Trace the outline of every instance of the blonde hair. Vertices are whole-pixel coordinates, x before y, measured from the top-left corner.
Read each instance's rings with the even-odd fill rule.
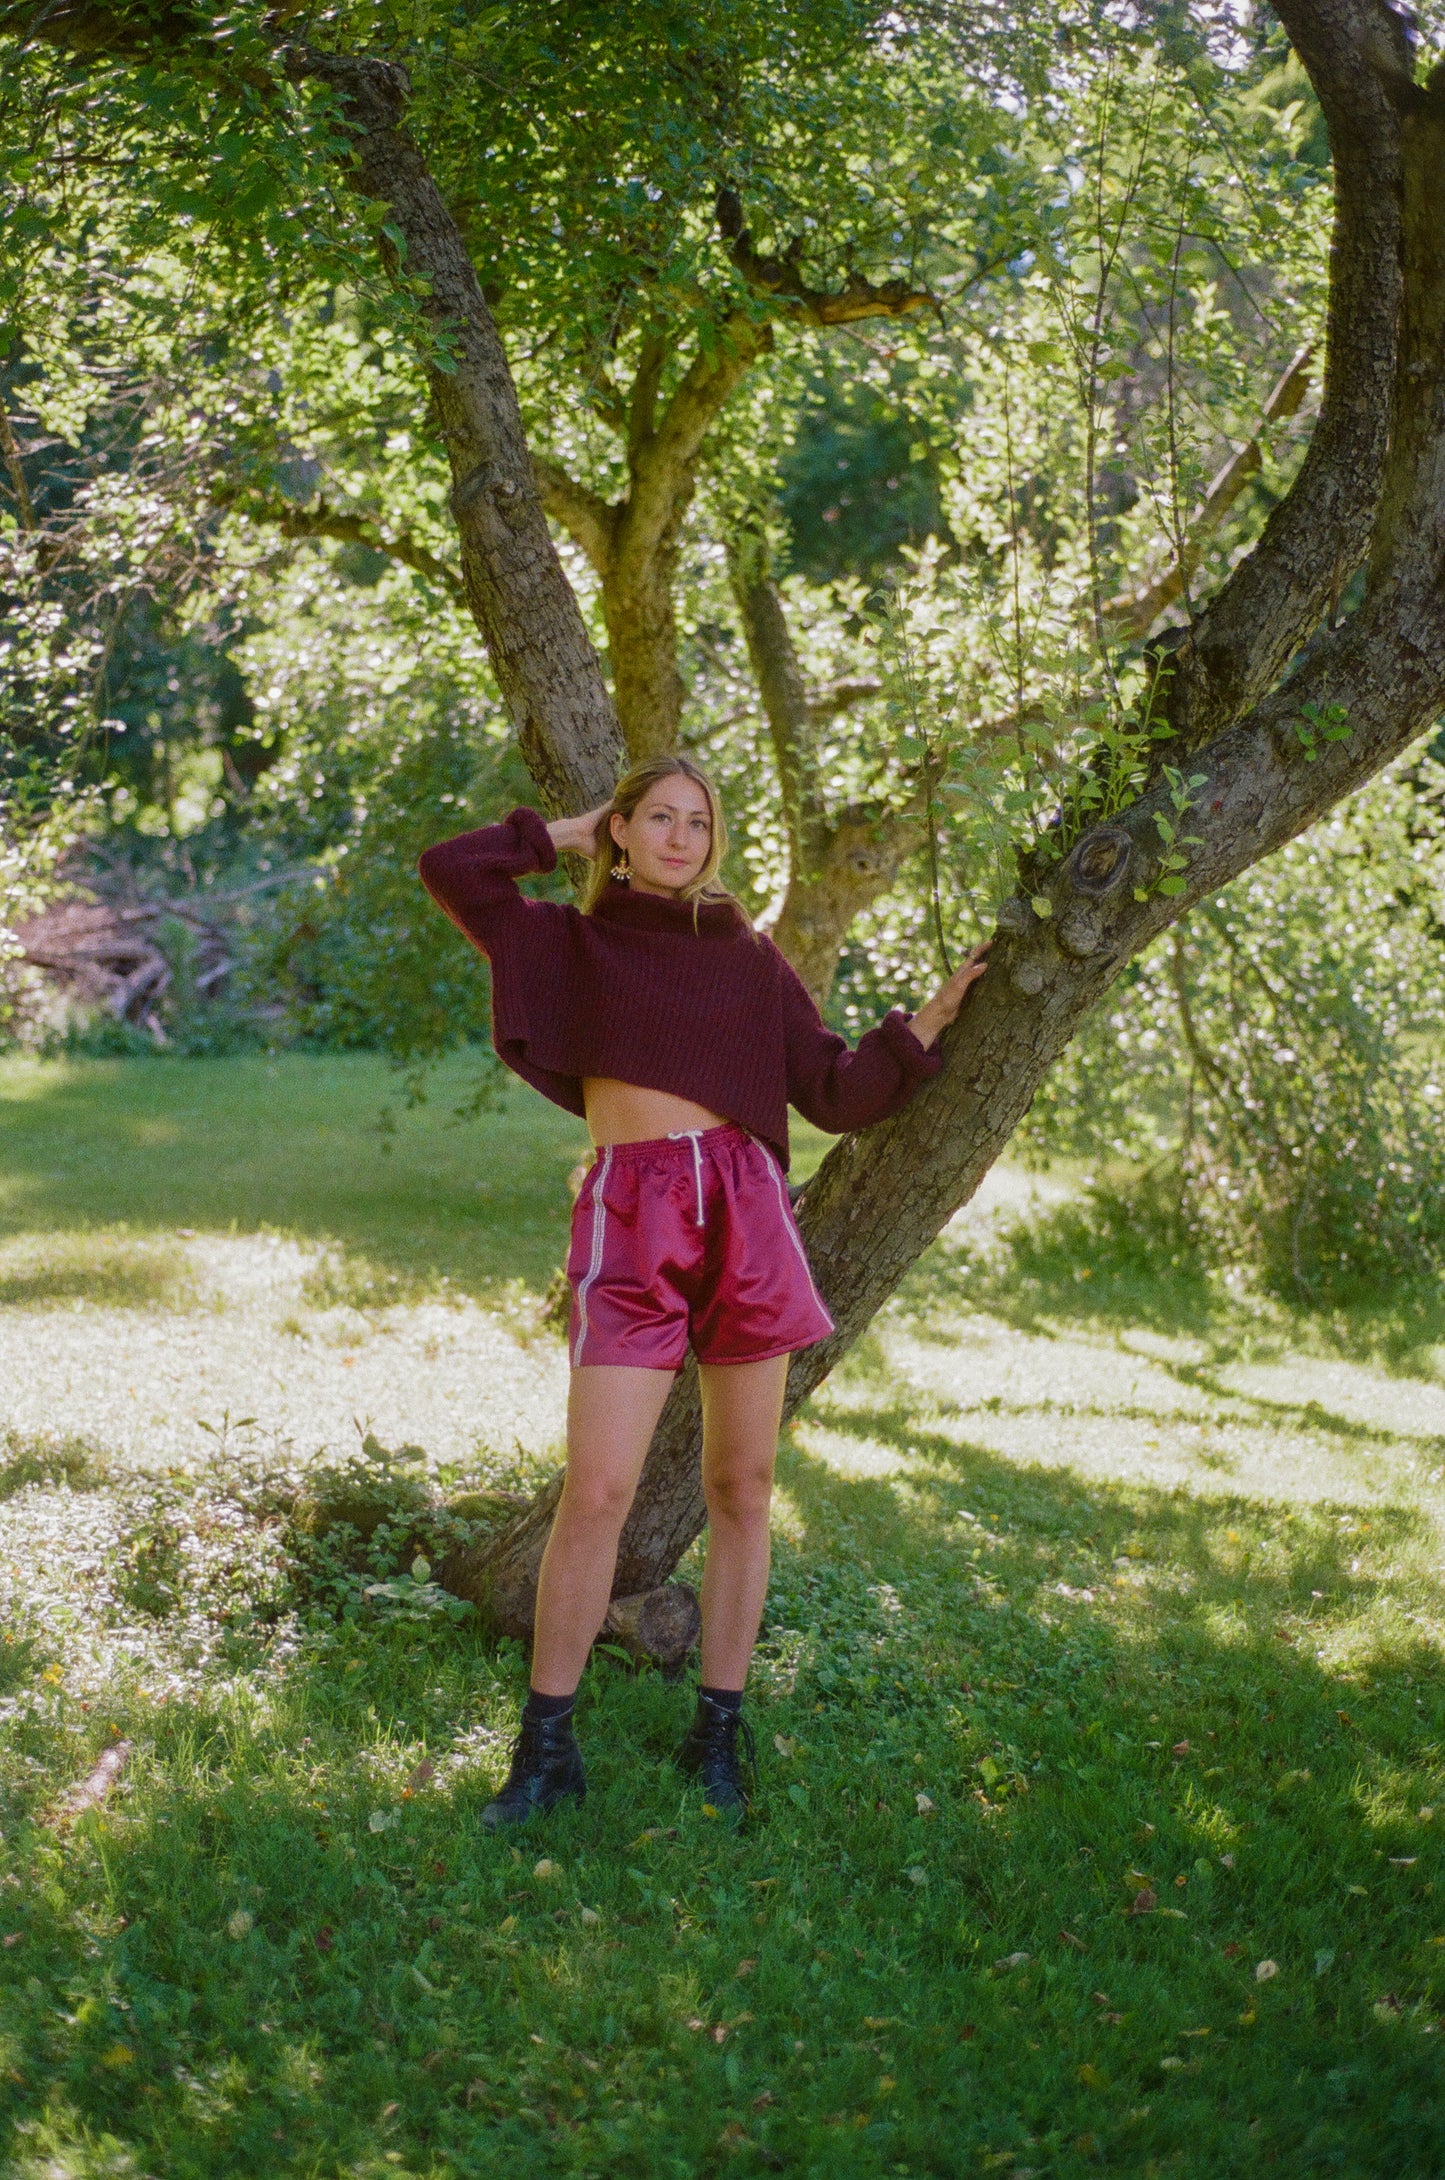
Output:
[[[695,905],[702,901],[733,898],[717,874],[727,847],[726,825],[716,789],[707,774],[693,760],[678,752],[639,761],[622,777],[597,822],[597,847],[581,907],[584,913],[590,913],[604,895],[623,851],[611,836],[611,820],[614,814],[630,820],[650,788],[673,776],[684,776],[702,789],[707,799],[711,824],[710,852],[696,878],[680,891],[680,899]]]

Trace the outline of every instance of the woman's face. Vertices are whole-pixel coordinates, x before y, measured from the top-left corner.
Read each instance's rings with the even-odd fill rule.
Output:
[[[633,885],[644,891],[676,895],[698,878],[711,849],[712,826],[709,799],[703,788],[684,775],[674,773],[648,789],[629,820],[614,812],[610,822],[613,840],[629,854]]]

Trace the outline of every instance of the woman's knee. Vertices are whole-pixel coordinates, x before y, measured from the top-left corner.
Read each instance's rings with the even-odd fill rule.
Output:
[[[773,1483],[773,1463],[728,1468],[724,1471],[704,1474],[704,1494],[711,1521],[725,1520],[739,1526],[766,1525],[769,1517]]]
[[[569,1523],[603,1532],[620,1530],[630,1508],[633,1492],[630,1484],[603,1475],[569,1474],[565,1480],[558,1511]]]

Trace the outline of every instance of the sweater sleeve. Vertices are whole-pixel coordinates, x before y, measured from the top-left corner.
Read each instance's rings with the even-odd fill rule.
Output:
[[[893,1010],[851,1050],[844,1038],[826,1028],[807,989],[780,954],[788,1100],[811,1123],[834,1134],[870,1126],[901,1111],[923,1081],[937,1073],[942,1063],[939,1051],[922,1047],[901,1011]]]
[[[545,904],[530,903],[519,893],[516,882],[520,877],[553,871],[558,856],[543,818],[531,808],[520,807],[501,823],[471,831],[429,848],[420,858],[419,873],[426,890],[459,929],[488,955],[507,917],[534,908],[545,913]]]

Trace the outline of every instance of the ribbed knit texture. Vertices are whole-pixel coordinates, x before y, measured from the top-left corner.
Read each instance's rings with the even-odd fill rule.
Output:
[[[605,1077],[685,1097],[762,1138],[788,1164],[787,1105],[824,1130],[840,1133],[871,1125],[897,1112],[941,1063],[937,1051],[925,1051],[896,1010],[852,1049],[824,1025],[806,988],[776,947],[726,899],[693,906],[613,884],[590,916],[567,904],[529,900],[516,887],[519,877],[552,871],[558,859],[544,819],[522,807],[501,824],[470,832],[427,850],[419,862],[423,884],[449,917],[491,962],[494,1045],[502,1061],[558,1105],[581,1116],[583,1077]]]

